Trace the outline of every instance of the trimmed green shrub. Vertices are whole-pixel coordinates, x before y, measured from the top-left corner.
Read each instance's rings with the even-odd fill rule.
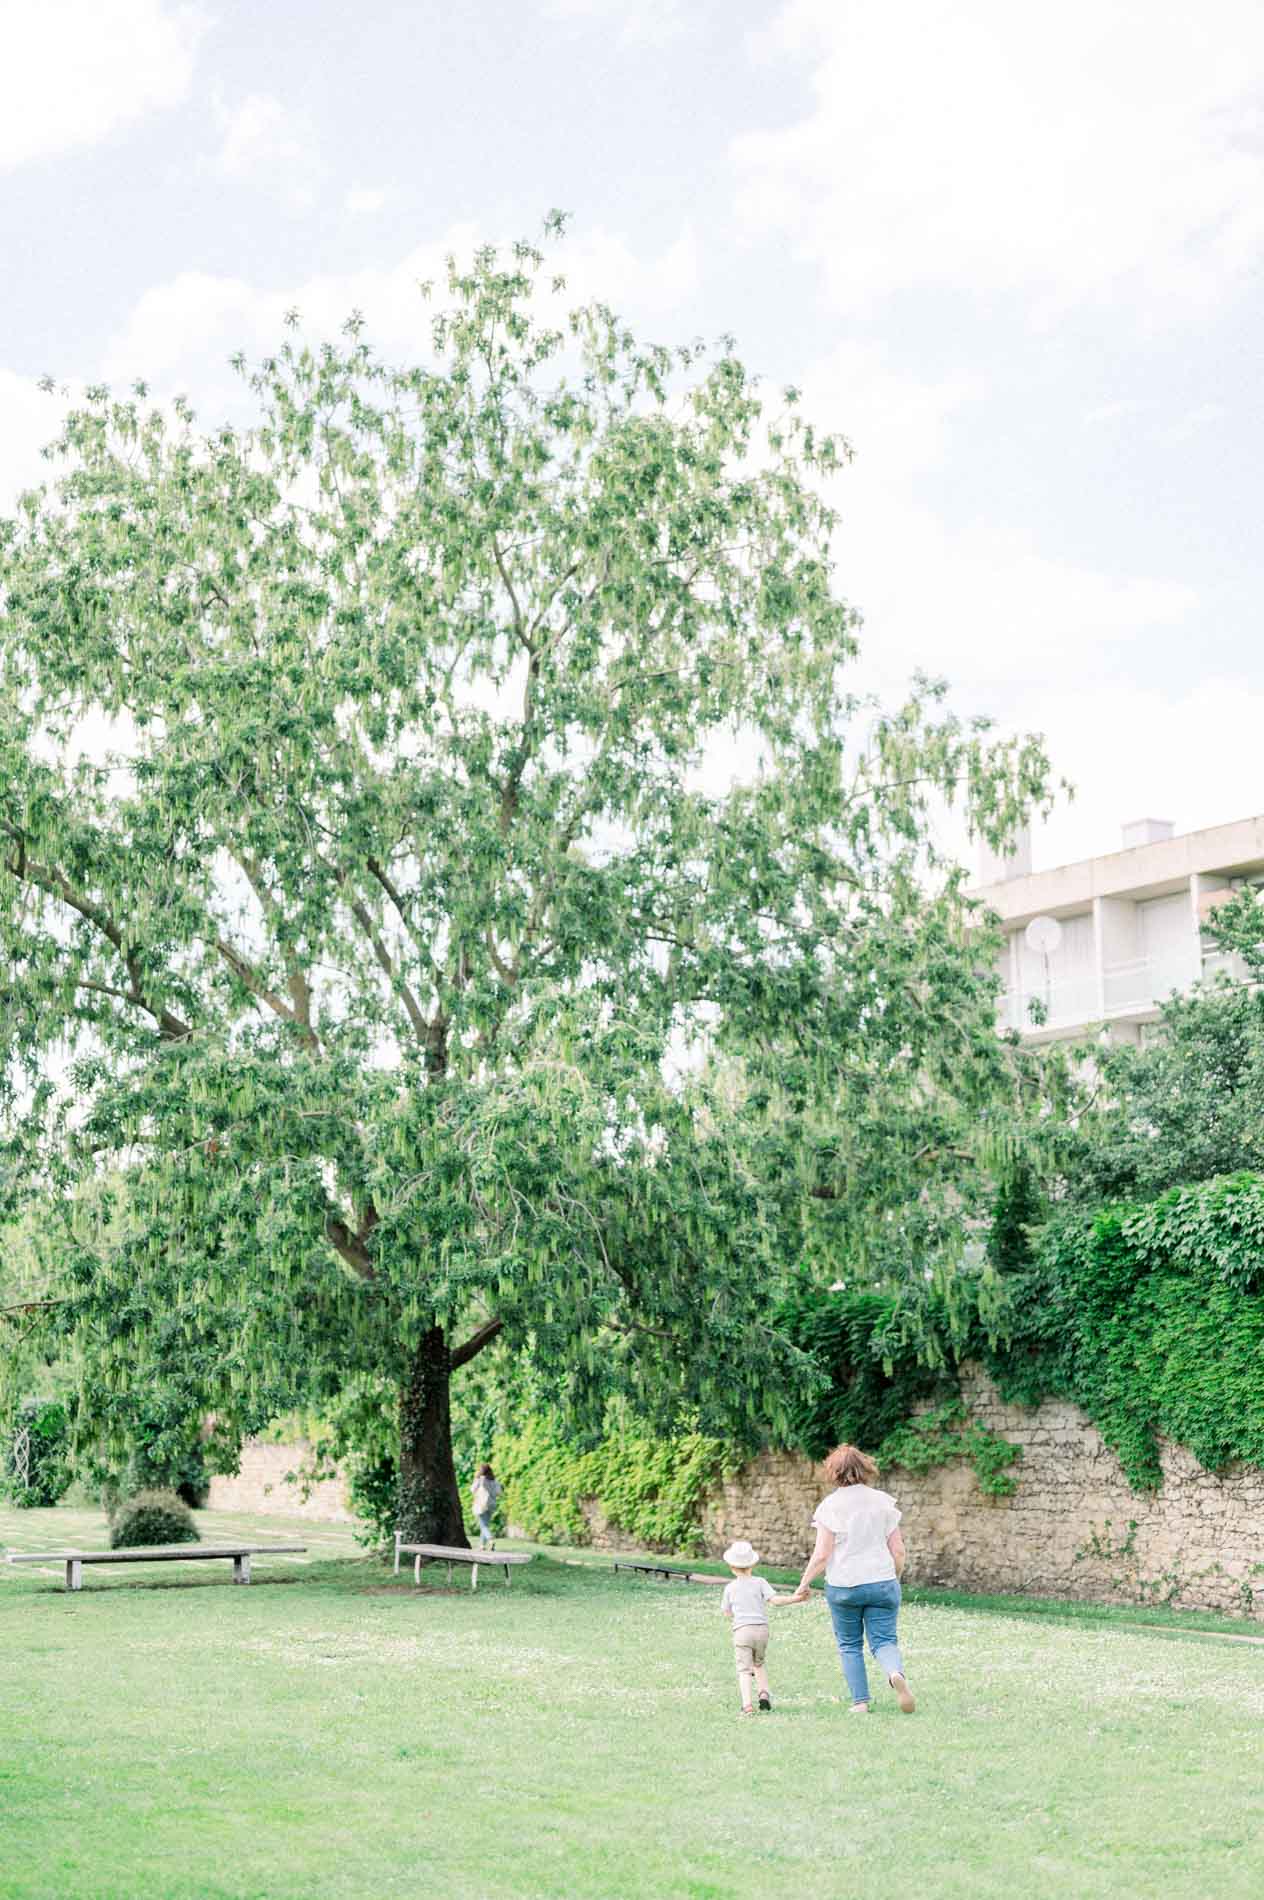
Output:
[[[179,1496],[171,1491],[154,1490],[138,1493],[121,1504],[112,1516],[110,1528],[110,1545],[113,1549],[199,1542],[199,1533],[191,1511]]]

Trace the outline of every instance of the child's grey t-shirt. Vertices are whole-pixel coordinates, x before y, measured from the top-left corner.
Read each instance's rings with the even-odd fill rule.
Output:
[[[743,1578],[735,1577],[726,1586],[722,1595],[721,1608],[732,1612],[732,1621],[734,1629],[744,1625],[767,1624],[766,1603],[776,1595],[775,1589],[765,1578],[753,1575]]]

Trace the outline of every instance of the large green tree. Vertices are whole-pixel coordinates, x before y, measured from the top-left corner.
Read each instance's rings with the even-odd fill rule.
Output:
[[[450,269],[449,300],[410,368],[380,361],[352,322],[341,343],[309,348],[298,330],[248,378],[256,424],[201,435],[188,409],[93,389],[64,427],[56,488],[27,497],[0,539],[0,945],[9,1181],[59,1195],[66,1226],[52,1316],[81,1380],[80,1429],[105,1433],[143,1384],[175,1385],[231,1445],[276,1410],[384,1377],[398,1390],[400,1526],[416,1537],[464,1539],[450,1443],[450,1377],[491,1341],[530,1352],[534,1378],[577,1411],[620,1389],[643,1411],[729,1425],[742,1408],[767,1411],[797,1363],[768,1322],[770,1284],[793,1251],[822,1259],[864,1230],[905,1256],[960,1239],[962,1201],[945,1186],[971,1123],[1002,1110],[1016,1083],[997,1038],[986,944],[931,842],[930,804],[958,798],[974,826],[999,839],[1046,789],[1043,751],[952,718],[930,685],[885,718],[846,689],[856,621],[831,584],[832,512],[817,490],[846,452],[801,419],[792,390],[771,407],[733,353],[644,348],[599,304],[555,324],[544,256],[527,245]]]

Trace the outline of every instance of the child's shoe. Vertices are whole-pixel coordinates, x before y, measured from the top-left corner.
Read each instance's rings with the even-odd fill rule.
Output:
[[[770,1712],[772,1708],[772,1704],[770,1694],[766,1691],[759,1694],[758,1701],[758,1706],[761,1711]]]

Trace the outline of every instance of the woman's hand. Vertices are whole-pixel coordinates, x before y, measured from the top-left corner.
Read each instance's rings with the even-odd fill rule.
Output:
[[[835,1546],[835,1536],[833,1532],[818,1525],[814,1551],[803,1571],[798,1587],[791,1598],[790,1602],[805,1602],[808,1598],[810,1585],[813,1579],[825,1571]]]

